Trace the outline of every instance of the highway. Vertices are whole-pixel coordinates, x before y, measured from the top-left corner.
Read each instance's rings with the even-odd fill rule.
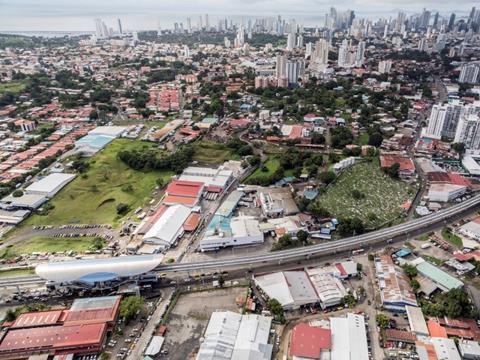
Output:
[[[305,247],[273,252],[263,254],[202,262],[167,264],[159,266],[158,271],[167,272],[191,272],[209,269],[223,269],[233,267],[253,268],[255,265],[269,263],[279,263],[311,258],[311,257],[336,253],[349,250],[353,250],[380,243],[399,236],[404,236],[417,231],[431,227],[433,225],[446,224],[450,218],[475,209],[480,203],[480,196],[474,196],[466,201],[422,218],[409,221],[402,224],[368,233],[366,234],[329,242]]]
[[[248,256],[237,257],[219,260],[213,260],[201,262],[166,264],[161,265],[155,270],[162,273],[185,273],[203,271],[208,269],[223,270],[228,268],[243,269],[250,269],[263,267],[267,264],[275,264],[279,265],[297,260],[308,260],[314,257],[338,253],[377,245],[400,236],[410,236],[416,233],[429,231],[432,227],[446,225],[451,219],[475,210],[480,204],[480,194],[461,203],[433,214],[398,225],[357,236],[342,239],[305,247]],[[0,287],[34,284],[46,282],[39,277],[35,276],[25,276],[0,279]]]

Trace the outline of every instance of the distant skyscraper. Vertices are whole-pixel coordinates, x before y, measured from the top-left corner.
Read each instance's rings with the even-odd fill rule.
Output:
[[[437,29],[438,26],[439,14],[440,13],[436,12],[434,17],[433,26],[434,29]]]
[[[303,36],[300,34],[298,34],[297,38],[296,47],[299,48],[303,48]]]
[[[466,64],[462,65],[462,66],[458,81],[461,83],[475,84],[479,82],[480,82],[480,63],[469,63],[471,64]]]
[[[205,26],[207,30],[210,30],[209,16],[207,13],[205,16]]]
[[[100,18],[96,18],[94,21],[95,25],[96,33],[97,38],[100,39],[108,37],[108,31],[105,25],[101,19]]]
[[[357,47],[355,62],[356,66],[361,67],[359,66],[363,66],[364,62],[365,54],[365,49],[366,45],[365,41],[360,41]]]
[[[383,74],[389,74],[391,70],[392,66],[392,61],[390,60],[383,60],[385,61],[380,61],[378,67],[378,71]]]
[[[428,45],[427,40],[424,36],[420,41],[418,46],[418,50],[421,51],[427,51],[428,49]]]
[[[121,21],[118,17],[117,21],[118,29],[119,34],[121,35],[123,34],[123,30],[121,22]]]
[[[295,33],[291,32],[292,33],[289,33],[287,37],[287,41],[286,50],[290,51],[294,51],[293,50],[295,46]]]
[[[478,115],[474,114],[466,115],[468,114],[463,114],[460,117],[457,128],[454,140],[455,143],[463,143],[466,149],[475,150],[480,150],[480,119]]]
[[[277,78],[286,77],[286,62],[287,60],[285,55],[277,55],[276,60],[276,76]]]
[[[434,105],[432,109],[425,135],[432,138],[440,139],[444,137],[453,139],[456,133],[458,121],[459,121],[463,106],[458,102],[456,103],[441,105]]]
[[[191,19],[190,17],[187,17],[187,29],[188,33],[191,33],[192,32]]]
[[[349,46],[348,42],[345,38],[339,48],[338,57],[338,66],[341,67],[346,67],[350,65],[349,62]]]
[[[304,70],[305,64],[303,59],[291,59],[293,60],[288,60],[286,64],[286,76],[288,80],[289,84],[295,85],[298,83],[298,79],[304,74]]]
[[[454,13],[453,12],[450,16],[448,24],[448,30],[451,31],[453,30],[455,23],[456,14]]]

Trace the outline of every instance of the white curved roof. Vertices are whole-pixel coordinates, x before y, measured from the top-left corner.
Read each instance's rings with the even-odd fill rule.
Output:
[[[103,259],[76,260],[72,261],[56,262],[38,265],[35,269],[36,274],[40,277],[49,281],[62,282],[82,281],[87,282],[105,281],[112,280],[119,277],[126,277],[138,275],[149,272],[159,265],[163,259],[163,255],[146,255],[144,256],[127,256]]]

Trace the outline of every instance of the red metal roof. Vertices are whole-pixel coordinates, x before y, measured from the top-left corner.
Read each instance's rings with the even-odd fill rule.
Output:
[[[430,319],[427,323],[428,329],[431,337],[436,337],[447,338],[447,333],[445,329],[439,323],[434,320]]]
[[[41,350],[49,349],[53,351],[60,350],[69,347],[97,346],[102,342],[106,329],[106,323],[99,324],[74,325],[70,326],[51,326],[28,329],[15,329],[8,331],[0,345],[0,353],[27,351],[30,349]]]
[[[188,181],[173,180],[168,186],[166,190],[167,195],[171,195],[189,197],[194,197],[198,198],[202,191],[204,183],[200,182]]]
[[[184,230],[187,231],[194,231],[197,227],[200,221],[201,217],[202,216],[198,213],[191,213],[183,225]]]
[[[57,324],[62,314],[63,310],[57,310],[55,311],[50,311],[36,312],[26,313],[19,315],[17,319],[13,323],[11,327],[15,328],[36,327]]]
[[[324,349],[331,349],[331,330],[316,327],[312,327],[304,323],[300,323],[293,328],[289,352],[290,357],[295,356],[316,359],[320,358],[321,350]]]
[[[164,198],[163,202],[170,205],[175,204],[181,204],[189,206],[191,206],[195,205],[197,201],[197,197],[179,196],[172,195],[168,195]]]
[[[415,171],[415,167],[412,160],[409,158],[401,156],[393,155],[381,155],[380,157],[381,167],[383,168],[390,167],[397,162],[400,166],[400,171]]]
[[[408,331],[401,330],[395,329],[386,329],[385,333],[386,333],[387,340],[388,339],[399,341],[415,342],[416,340],[416,335]]]

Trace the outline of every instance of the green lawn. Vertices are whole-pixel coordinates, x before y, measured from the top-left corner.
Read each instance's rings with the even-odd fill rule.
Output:
[[[0,271],[0,278],[14,277],[30,275],[34,274],[34,269],[32,268],[26,268],[22,269],[18,269],[6,270]]]
[[[451,244],[459,248],[463,248],[463,244],[462,239],[458,236],[452,233],[449,229],[445,228],[443,228],[441,232],[443,239],[447,241]]]
[[[229,160],[239,160],[241,157],[233,153],[226,145],[212,141],[203,140],[194,143],[193,146],[195,150],[194,160],[199,162],[213,164],[221,164]]]
[[[25,88],[25,84],[23,82],[19,81],[10,81],[12,82],[4,83],[0,83],[0,95],[1,95],[7,92],[14,93],[18,93],[22,92]]]
[[[268,178],[279,168],[280,164],[278,157],[274,156],[269,156],[267,160],[264,164],[264,168],[268,169],[266,170],[268,171],[263,171],[261,166],[257,169],[247,178],[245,182],[248,183],[261,179]]]
[[[16,257],[23,254],[30,254],[36,252],[50,252],[48,253],[70,251],[79,252],[83,252],[94,249],[95,237],[62,238],[54,237],[36,236],[25,241],[19,242],[9,247],[1,253],[0,257],[8,259]]]
[[[411,200],[415,191],[414,188],[402,181],[392,179],[382,172],[377,162],[365,162],[358,163],[352,167],[344,171],[334,183],[328,187],[327,191],[319,197],[317,201],[321,207],[326,208],[334,217],[358,217],[365,223],[367,227],[377,227],[382,225],[386,222],[399,218],[404,211],[400,206],[407,200]],[[356,199],[352,197],[352,190],[358,190],[364,198]]]
[[[162,177],[166,183],[173,173],[166,171],[150,171],[146,172],[133,170],[117,159],[117,153],[121,150],[155,146],[154,144],[140,141],[135,141],[124,139],[117,139],[90,160],[90,167],[84,175],[79,175],[58,194],[51,202],[56,207],[46,215],[34,215],[25,222],[26,225],[39,225],[79,223],[111,224],[116,225],[127,215],[121,217],[116,214],[116,206],[120,203],[128,204],[131,209],[130,213],[150,200],[152,191],[155,187],[157,178]]]

